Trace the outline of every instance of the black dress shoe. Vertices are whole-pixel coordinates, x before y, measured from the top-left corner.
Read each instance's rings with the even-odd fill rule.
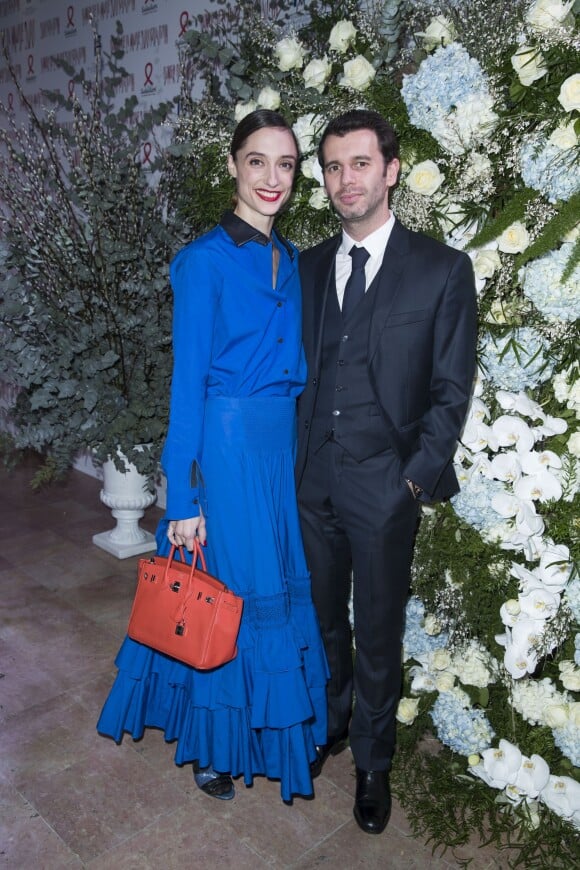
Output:
[[[388,771],[366,771],[356,768],[357,783],[354,810],[354,816],[360,828],[366,833],[379,834],[385,829],[391,813],[391,799]]]
[[[334,756],[340,753],[346,748],[348,739],[348,733],[346,730],[341,736],[329,737],[327,743],[320,746],[316,746],[316,759],[310,763],[310,768],[311,778],[313,779],[320,775],[324,764],[330,755]]]

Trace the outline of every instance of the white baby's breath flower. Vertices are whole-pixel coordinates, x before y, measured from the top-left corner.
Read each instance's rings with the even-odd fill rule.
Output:
[[[339,81],[340,86],[353,90],[362,92],[368,88],[376,75],[376,69],[361,54],[351,60],[346,62],[343,67],[343,74]]]
[[[435,162],[431,160],[427,160],[415,165],[405,180],[406,185],[414,192],[427,196],[431,196],[440,187],[444,180],[444,177]]]
[[[356,38],[357,30],[351,21],[345,20],[341,20],[334,25],[330,33],[329,40],[329,48],[342,54],[346,52],[350,46],[354,44]]]
[[[527,229],[521,221],[516,221],[504,230],[504,231],[498,239],[498,246],[499,250],[505,253],[514,254],[522,252],[528,247],[530,239]]]

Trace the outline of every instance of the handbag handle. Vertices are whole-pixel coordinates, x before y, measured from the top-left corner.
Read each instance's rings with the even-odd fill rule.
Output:
[[[194,547],[192,553],[192,558],[191,569],[189,579],[191,581],[195,570],[198,559],[199,559],[203,571],[207,572],[205,557],[197,540],[194,540]],[[164,581],[167,582],[167,576],[173,561],[177,548],[179,551],[180,559],[182,563],[186,563],[183,546],[172,545],[167,561],[164,578]]]

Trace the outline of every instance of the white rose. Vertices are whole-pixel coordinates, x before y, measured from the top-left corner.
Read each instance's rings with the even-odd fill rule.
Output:
[[[400,723],[408,725],[412,724],[418,713],[419,703],[419,699],[402,698],[399,702],[396,714],[396,718]]]
[[[435,676],[435,687],[440,692],[447,692],[452,690],[455,684],[455,675],[448,671],[442,671]]]
[[[442,15],[439,15],[431,20],[424,33],[418,35],[423,36],[423,46],[427,51],[431,51],[442,45],[444,46],[450,44],[456,36],[457,32],[453,24],[449,19]]]
[[[571,434],[567,442],[567,448],[570,453],[575,457],[580,458],[580,430]]]
[[[431,636],[435,636],[441,632],[441,624],[433,614],[429,614],[425,617],[424,624],[424,629],[426,633]]]
[[[324,58],[311,60],[305,68],[303,72],[304,83],[307,88],[314,88],[320,93],[324,91],[324,86],[330,75],[332,68],[331,64],[325,56]]]
[[[574,121],[568,124],[561,124],[554,130],[549,138],[549,142],[562,150],[567,150],[576,147],[578,140],[574,127],[575,127]]]
[[[269,86],[265,86],[259,93],[257,101],[259,106],[263,108],[275,111],[279,108],[281,100],[280,93]]]
[[[545,708],[544,719],[546,725],[551,728],[556,728],[565,726],[569,719],[569,708],[567,704],[550,704]]]
[[[236,123],[238,123],[246,116],[257,109],[258,105],[256,101],[251,100],[247,102],[240,102],[236,104],[234,111],[234,115]]]
[[[573,671],[565,672],[560,675],[561,681],[565,689],[574,692],[580,692],[580,669],[574,669]]]
[[[301,164],[301,171],[304,176],[309,179],[315,179],[322,186],[324,182],[322,170],[317,156],[315,155],[303,160]]]
[[[431,655],[431,665],[433,669],[442,671],[449,667],[451,660],[451,656],[448,650],[441,648],[433,651]]]
[[[309,199],[309,205],[316,210],[321,210],[328,206],[329,200],[325,190],[323,187],[319,187],[312,192]]]
[[[568,0],[568,2],[561,2],[561,0],[535,0],[528,11],[526,17],[527,21],[535,28],[541,30],[546,30],[555,28],[564,23],[570,11],[574,4],[574,0]]]
[[[519,253],[525,250],[529,244],[529,235],[523,223],[519,221],[517,221],[507,227],[498,239],[498,247],[501,252],[513,254]]]
[[[435,163],[431,160],[427,160],[415,165],[407,177],[405,183],[413,192],[428,196],[432,195],[441,185],[444,181],[444,177]]]
[[[353,45],[356,37],[357,31],[351,21],[345,20],[341,20],[335,24],[331,31],[329,38],[329,48],[340,53],[345,53],[351,45]]]
[[[577,73],[567,78],[563,83],[560,89],[558,100],[563,107],[568,112],[580,109],[580,73]]]
[[[575,242],[580,235],[580,223],[579,223],[574,227],[567,233],[563,237],[563,242]]]
[[[523,44],[511,58],[511,63],[522,85],[527,87],[537,80],[543,77],[548,71],[545,65],[545,60],[539,49]]]
[[[296,136],[302,154],[306,154],[313,150],[315,143],[325,125],[324,119],[319,116],[309,112],[308,114],[298,117],[292,129]]]
[[[497,250],[493,249],[481,249],[476,251],[473,260],[474,271],[477,278],[488,279],[492,277],[497,269],[501,267],[501,261]]]
[[[339,81],[339,85],[356,91],[363,91],[367,89],[372,81],[375,77],[376,71],[372,65],[362,55],[358,55],[353,59],[345,63],[343,67],[343,75]]]
[[[278,61],[278,66],[281,71],[288,71],[294,69],[299,69],[303,67],[305,53],[304,48],[301,42],[295,38],[286,38],[279,41],[274,48],[274,52]]]

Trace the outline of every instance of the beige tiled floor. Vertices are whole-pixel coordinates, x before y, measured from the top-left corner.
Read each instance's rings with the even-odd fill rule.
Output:
[[[193,868],[350,868],[447,868],[460,866],[460,859],[472,857],[471,870],[508,867],[506,858],[492,849],[473,846],[456,854],[432,855],[431,847],[412,837],[401,807],[396,805],[387,831],[378,838],[361,833],[352,818],[353,778],[350,752],[330,759],[316,785],[316,799],[287,806],[280,801],[278,784],[258,778],[251,789],[239,784],[234,802],[212,801],[195,788],[189,766],[180,769],[173,764],[173,749],[157,731],[150,731],[137,743],[126,737],[120,747],[96,734],[95,723],[114,674],[113,658],[125,632],[134,586],[136,559],[120,561],[91,545],[92,534],[112,527],[110,512],[98,501],[99,482],[74,471],[66,482],[34,495],[27,486],[32,469],[25,467],[0,474],[0,849],[0,866],[17,870],[88,868],[92,870],[178,870]],[[143,525],[153,530],[160,513],[151,508]]]

